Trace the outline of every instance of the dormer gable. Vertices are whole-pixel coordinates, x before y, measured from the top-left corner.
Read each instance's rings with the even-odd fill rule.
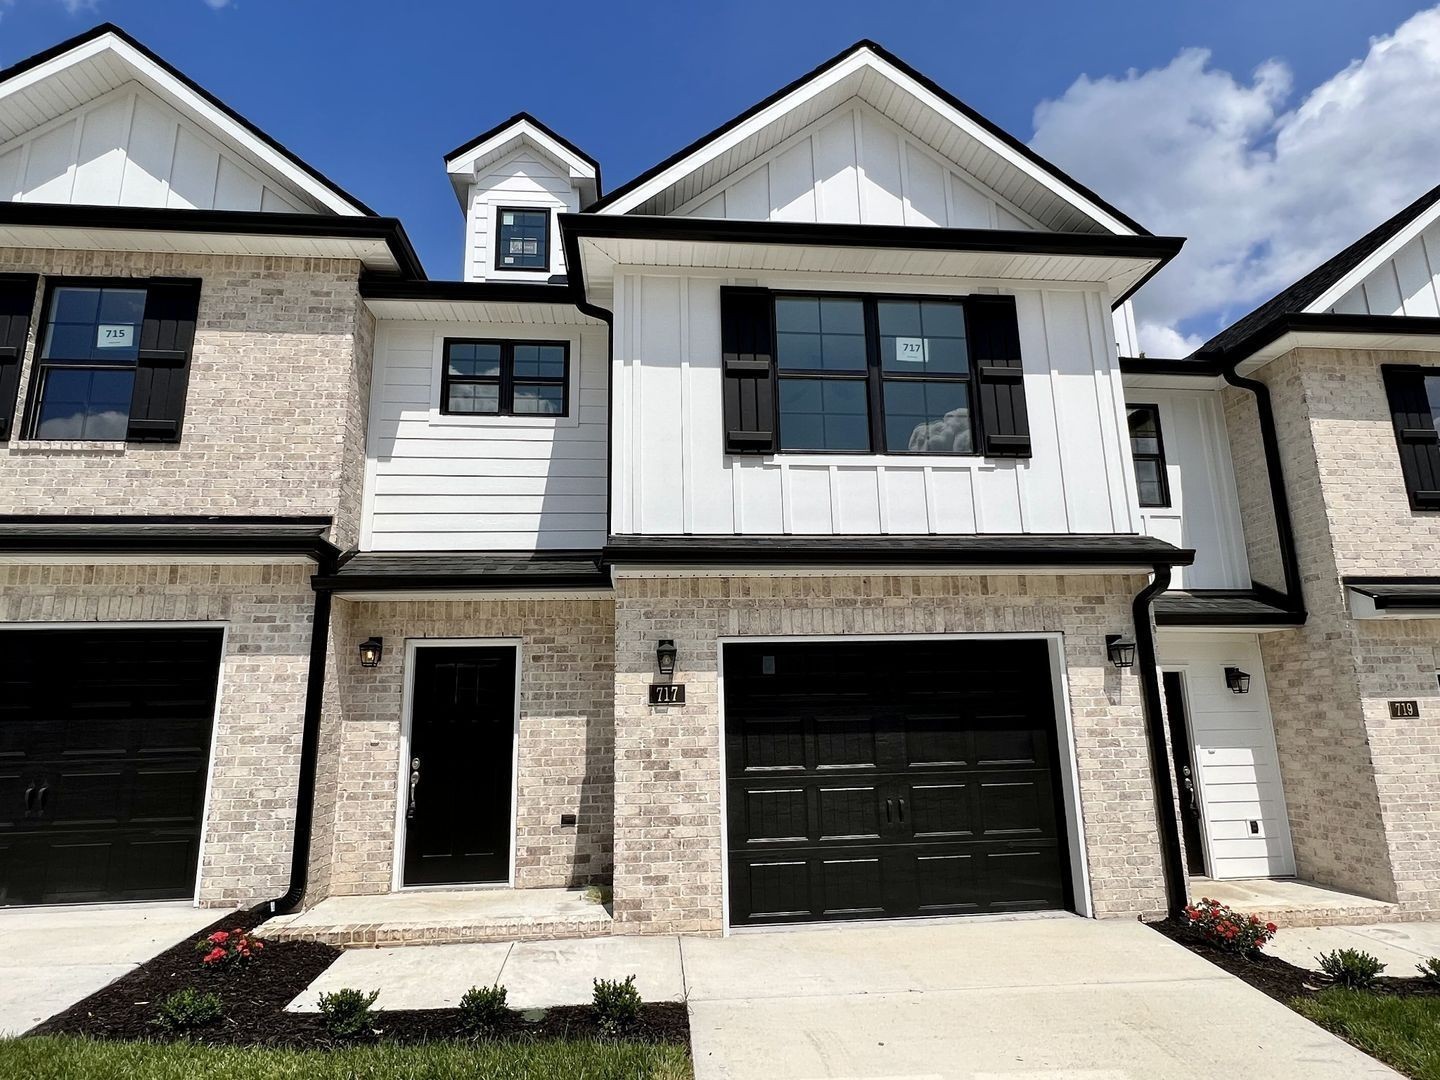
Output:
[[[542,281],[566,273],[556,220],[560,213],[575,212],[595,201],[600,191],[600,167],[593,158],[528,114],[520,113],[459,147],[446,156],[446,169],[467,220],[464,265],[464,280]]]
[[[931,225],[953,221],[1000,229],[1035,228],[1046,231],[1140,236],[1146,230],[936,84],[873,42],[863,40],[596,202],[590,209],[599,214],[694,215],[794,220]]]
[[[117,27],[106,23],[0,72],[0,201],[58,203],[180,209],[233,210],[371,216],[374,212]]]

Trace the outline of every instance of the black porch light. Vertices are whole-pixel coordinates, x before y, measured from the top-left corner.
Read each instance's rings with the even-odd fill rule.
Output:
[[[365,668],[374,668],[379,665],[383,652],[383,639],[379,637],[371,637],[359,645],[360,665]]]
[[[1132,667],[1135,661],[1136,645],[1133,640],[1118,634],[1106,635],[1106,647],[1109,660],[1118,669],[1127,669]]]
[[[1234,693],[1239,694],[1248,693],[1250,689],[1251,675],[1237,667],[1229,666],[1224,669],[1226,686]]]
[[[674,673],[677,654],[677,650],[673,639],[662,639],[657,642],[656,659],[659,672],[664,675],[670,675]]]

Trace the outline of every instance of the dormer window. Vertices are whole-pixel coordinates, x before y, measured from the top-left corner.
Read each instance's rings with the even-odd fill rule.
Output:
[[[549,266],[549,236],[550,214],[547,210],[502,207],[498,209],[496,256],[496,268],[502,270],[546,270]]]

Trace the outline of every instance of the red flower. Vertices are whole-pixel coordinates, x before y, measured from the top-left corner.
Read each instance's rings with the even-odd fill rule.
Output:
[[[225,958],[226,954],[226,950],[217,946],[208,953],[202,958],[202,963],[211,964],[217,963]]]
[[[221,930],[211,934],[206,940],[216,945],[222,945],[227,942],[230,936],[229,932]]]

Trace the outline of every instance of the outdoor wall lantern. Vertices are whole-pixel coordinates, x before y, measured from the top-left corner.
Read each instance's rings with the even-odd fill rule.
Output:
[[[1127,669],[1132,667],[1135,660],[1136,646],[1134,641],[1118,634],[1106,635],[1106,644],[1108,657],[1111,663],[1118,669]]]
[[[1239,694],[1249,693],[1252,675],[1234,666],[1224,668],[1226,686],[1234,693]]]
[[[383,652],[383,639],[379,637],[372,637],[359,645],[360,665],[365,668],[374,668],[379,665]]]
[[[659,672],[663,675],[670,675],[674,673],[677,654],[675,643],[672,639],[662,639],[657,642],[656,657]]]

